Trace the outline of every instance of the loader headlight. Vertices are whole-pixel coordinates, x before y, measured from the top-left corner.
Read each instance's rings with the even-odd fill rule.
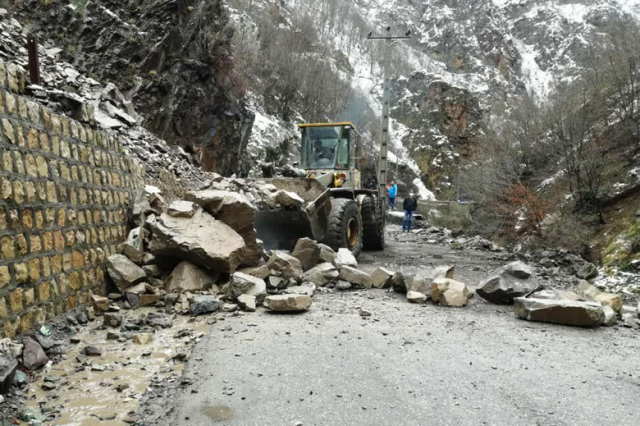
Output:
[[[339,188],[343,186],[346,181],[347,177],[348,176],[344,173],[343,173],[338,172],[334,173],[334,187]]]

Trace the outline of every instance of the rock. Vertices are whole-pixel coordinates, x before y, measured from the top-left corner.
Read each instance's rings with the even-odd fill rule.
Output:
[[[107,327],[116,328],[121,326],[123,321],[123,320],[122,316],[115,313],[105,313],[103,318],[104,326]]]
[[[140,305],[140,297],[139,293],[126,291],[125,295],[125,300],[128,305],[131,309],[137,309]]]
[[[341,291],[345,291],[351,289],[352,287],[351,283],[350,283],[346,281],[339,280],[336,284],[336,289]]]
[[[222,307],[222,311],[225,312],[229,313],[234,312],[238,310],[239,306],[236,304],[225,303]]]
[[[339,271],[330,263],[323,263],[304,273],[301,278],[303,282],[310,282],[318,286],[323,286],[330,282],[335,281],[339,276]]]
[[[467,305],[472,294],[466,284],[452,279],[444,278],[436,278],[431,285],[431,298],[434,302],[444,306],[451,306],[458,307]]]
[[[168,315],[165,315],[154,312],[151,312],[145,317],[144,322],[148,325],[154,327],[168,328],[172,327],[173,323],[172,317]]]
[[[258,305],[261,305],[267,293],[266,288],[266,284],[264,280],[240,272],[236,272],[231,277],[227,291],[227,295],[234,300],[243,294],[254,296]]]
[[[403,273],[401,272],[396,272],[392,278],[391,282],[392,288],[393,286],[394,291],[401,293],[407,293],[407,287],[405,278]]]
[[[358,310],[358,314],[362,317],[371,317],[372,315],[373,314],[369,311],[362,308],[359,308]]]
[[[635,316],[637,313],[637,311],[635,307],[627,305],[623,305],[619,313],[620,315],[627,314],[631,314]]]
[[[141,294],[146,292],[146,289],[147,283],[143,282],[140,283],[135,285],[127,289],[126,292],[128,294],[134,293],[135,294]]]
[[[595,265],[591,263],[587,263],[581,267],[576,274],[578,277],[584,280],[588,280],[594,278],[599,275],[598,274],[598,270]]]
[[[275,193],[271,195],[275,201],[277,203],[281,205],[286,208],[293,208],[302,206],[304,204],[304,200],[300,196],[293,192],[282,190],[280,190]]]
[[[242,294],[236,298],[237,304],[243,311],[252,312],[256,312],[256,297],[252,295],[246,294]]]
[[[169,206],[167,210],[167,214],[175,218],[192,218],[197,210],[197,205],[190,201],[181,200],[177,200],[172,202]]]
[[[99,312],[106,312],[109,308],[109,306],[110,302],[108,298],[92,294],[91,297],[92,306]]]
[[[217,220],[202,210],[198,210],[192,218],[175,218],[164,213],[152,226],[152,238],[148,249],[156,256],[162,256],[175,257],[189,261],[195,264],[211,270],[227,273],[232,273],[241,265],[247,263],[250,259],[245,258],[244,251],[246,247],[245,243],[241,236],[229,226],[222,222]]]
[[[316,289],[316,285],[312,283],[306,282],[301,285],[289,287],[283,291],[287,294],[295,294],[313,296]]]
[[[265,266],[269,269],[280,272],[285,280],[293,279],[298,280],[303,273],[301,262],[296,258],[284,252],[278,251],[274,251]]]
[[[407,292],[412,291],[422,293],[428,296],[430,295],[433,281],[438,278],[442,278],[453,279],[455,268],[449,265],[438,265],[440,266],[430,267],[422,270],[406,283]]]
[[[130,287],[139,282],[143,281],[146,277],[145,271],[123,255],[115,254],[107,258],[106,263],[107,272],[114,282],[119,291],[123,293]]]
[[[262,245],[258,242],[254,227],[255,217],[255,209],[246,197],[238,193],[234,192],[211,190],[186,193],[186,198],[196,203],[216,218],[235,230],[243,239],[245,243],[245,248],[243,256],[247,265],[253,265],[257,264],[263,253]]]
[[[288,283],[287,281],[280,277],[274,276],[269,276],[266,281],[268,289],[269,288],[279,290],[287,287]]]
[[[371,277],[366,273],[357,269],[347,266],[342,266],[339,272],[339,279],[361,287],[367,288],[371,288]]]
[[[143,307],[154,306],[160,301],[160,295],[158,294],[140,294],[139,297],[139,306]]]
[[[196,296],[191,304],[190,309],[191,314],[195,316],[217,312],[221,307],[221,303],[216,297],[212,296]]]
[[[28,383],[28,379],[26,374],[21,371],[17,370],[15,374],[13,382],[14,382],[14,385],[20,388],[27,384]]]
[[[499,304],[513,304],[514,298],[523,296],[537,289],[539,284],[534,280],[530,278],[531,274],[530,268],[522,262],[513,262],[505,267],[493,272],[489,277],[482,282],[476,292],[479,296],[492,303]]]
[[[118,393],[121,393],[130,388],[130,385],[126,383],[122,383],[124,384],[119,384],[116,389]]]
[[[637,317],[631,314],[623,314],[621,318],[622,327],[623,326],[627,328],[640,329],[640,322]]]
[[[604,315],[605,315],[604,321],[603,325],[608,326],[612,326],[616,325],[617,321],[617,316],[615,311],[609,306],[603,306]]]
[[[601,305],[610,307],[617,313],[621,312],[622,306],[622,299],[620,295],[608,293],[601,293],[596,296],[595,301],[601,304]]]
[[[129,232],[128,237],[123,246],[123,251],[124,255],[134,262],[138,263],[142,262],[143,256],[143,252],[141,251],[143,248],[142,242],[140,236],[140,229],[142,228],[138,227],[133,229]]]
[[[373,288],[385,289],[390,287],[394,276],[393,272],[379,266],[371,275],[371,283]]]
[[[603,292],[596,287],[584,280],[581,280],[576,289],[576,293],[583,298],[588,301],[595,301],[598,295]]]
[[[300,238],[297,242],[292,254],[296,258],[301,262],[302,269],[306,271],[316,266],[320,258],[321,249],[317,242],[308,238]]]
[[[119,340],[120,336],[120,334],[113,332],[107,332],[106,340]]]
[[[428,297],[424,294],[419,292],[412,291],[408,291],[406,296],[408,301],[411,303],[422,303],[426,302],[427,298]]]
[[[266,280],[271,274],[272,276],[272,272],[266,265],[262,265],[258,267],[244,268],[238,271],[261,279]]]
[[[516,261],[511,263],[510,263],[504,267],[504,272],[514,277],[522,279],[526,279],[532,276],[532,271],[530,266],[521,261]]]
[[[13,384],[18,365],[17,361],[12,357],[8,355],[4,355],[0,354],[0,395],[6,394],[10,388]]]
[[[32,371],[42,367],[46,365],[49,361],[49,359],[40,345],[32,338],[28,336],[24,336],[22,341],[23,341],[22,363],[25,368]]]
[[[556,324],[586,327],[596,327],[602,325],[605,320],[605,315],[603,307],[599,304],[591,302],[582,302],[563,300],[550,300],[518,297],[514,300],[516,316],[529,321],[547,322]]]
[[[638,317],[640,317],[640,302],[639,300],[636,310]]]
[[[217,278],[217,273],[213,272],[209,272],[187,261],[183,261],[174,269],[165,284],[165,290],[170,293],[195,292],[208,290],[214,285]]]
[[[154,337],[153,334],[147,333],[140,333],[142,334],[138,334],[133,338],[133,342],[138,345],[145,345],[152,342]]]
[[[356,259],[350,250],[346,248],[340,248],[337,253],[335,257],[333,262],[336,267],[339,268],[346,266],[354,268],[357,268],[358,264]]]
[[[144,270],[147,275],[147,277],[153,277],[157,278],[161,276],[162,275],[162,271],[159,266],[154,264],[155,265],[146,265],[142,266],[143,271]]]
[[[296,312],[305,311],[312,305],[312,300],[310,296],[304,295],[277,295],[273,296],[268,296],[265,298],[264,305],[268,310],[278,312]]]
[[[329,263],[333,263],[334,260],[336,256],[336,252],[330,247],[324,244],[319,244],[320,250],[320,261],[322,262]]]
[[[86,346],[83,351],[84,354],[91,357],[98,357],[102,356],[102,349],[98,347],[94,346]]]

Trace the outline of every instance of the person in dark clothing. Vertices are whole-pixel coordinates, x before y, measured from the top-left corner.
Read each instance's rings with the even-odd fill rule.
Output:
[[[413,214],[417,209],[418,203],[416,198],[413,192],[409,193],[409,197],[404,199],[403,207],[404,211],[403,231],[410,232],[412,227]]]

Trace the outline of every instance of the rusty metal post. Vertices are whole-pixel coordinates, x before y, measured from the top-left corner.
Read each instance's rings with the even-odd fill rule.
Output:
[[[29,62],[29,69],[31,84],[39,85],[40,83],[39,56],[38,58],[38,46],[37,39],[35,35],[30,32],[27,36],[27,46]]]

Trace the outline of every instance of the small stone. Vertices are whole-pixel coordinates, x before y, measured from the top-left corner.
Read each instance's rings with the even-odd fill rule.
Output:
[[[268,296],[265,298],[264,305],[269,311],[284,312],[298,312],[307,310],[312,305],[312,300],[310,296],[302,295],[278,295],[274,296]]]
[[[119,340],[120,336],[120,334],[113,332],[107,332],[106,340]]]
[[[336,289],[341,291],[345,291],[351,289],[352,287],[351,283],[348,283],[350,282],[339,280],[336,284]]]
[[[222,304],[216,297],[212,296],[196,296],[190,308],[191,314],[195,316],[205,314],[213,313],[219,310]]]
[[[130,385],[125,383],[121,384],[119,384],[116,389],[117,389],[117,392],[121,393],[130,388]]]
[[[424,294],[419,292],[411,291],[409,292],[408,292],[406,296],[408,301],[411,303],[423,303],[427,300],[427,296]]]
[[[86,346],[83,351],[85,355],[93,357],[98,357],[102,356],[102,349],[98,347],[94,346]]]
[[[244,311],[251,312],[255,312],[256,308],[256,297],[251,295],[245,294],[243,294],[237,297],[237,303],[240,308]]]
[[[147,333],[142,333],[135,336],[134,335],[133,342],[136,344],[141,345],[145,345],[153,341],[153,334]]]
[[[372,315],[373,314],[369,311],[361,308],[358,311],[359,315],[362,317],[371,317]]]

